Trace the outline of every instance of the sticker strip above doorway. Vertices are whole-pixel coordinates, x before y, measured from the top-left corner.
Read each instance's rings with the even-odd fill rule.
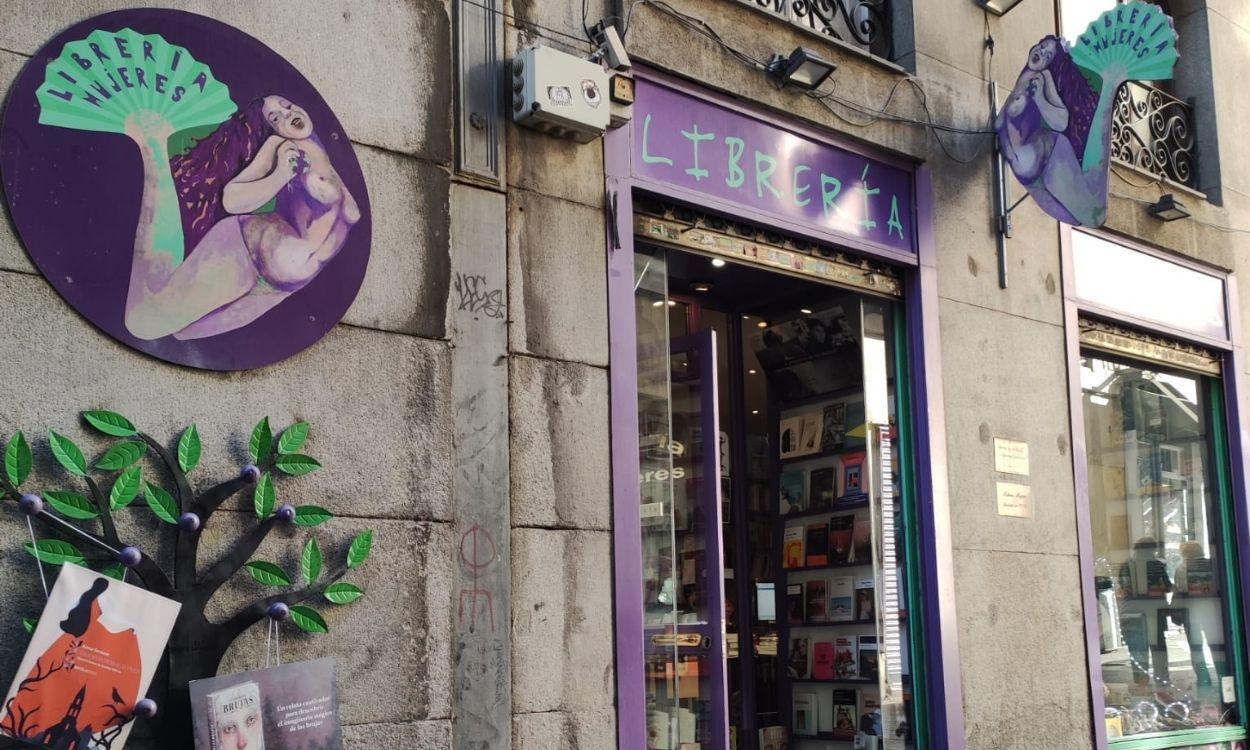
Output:
[[[709,228],[701,217],[686,220],[635,213],[634,232],[646,240],[708,255],[727,258],[808,278],[813,278],[891,298],[901,298],[903,294],[902,280],[893,268],[847,253],[819,248],[824,257],[801,250],[783,236],[767,234],[766,238],[737,236],[728,231]]]
[[[1218,354],[1203,348],[1082,316],[1079,321],[1081,346],[1140,359],[1146,359],[1176,368],[1207,375],[1218,376],[1221,372],[1221,360]]]

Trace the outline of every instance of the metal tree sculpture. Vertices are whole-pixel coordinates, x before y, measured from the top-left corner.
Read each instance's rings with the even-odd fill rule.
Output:
[[[88,558],[75,543],[83,544],[96,553],[91,562],[105,555],[100,573],[120,580],[129,568],[149,591],[183,604],[153,688],[162,699],[155,729],[160,748],[190,747],[192,734],[189,681],[214,676],[229,646],[249,627],[267,618],[288,619],[309,634],[329,632],[324,618],[306,602],[320,597],[333,604],[349,604],[364,594],[359,587],[341,580],[349,570],[362,565],[372,550],[372,530],[356,535],[341,564],[326,574],[323,554],[315,538],[308,539],[300,557],[302,587],[292,590],[296,582],[279,564],[250,558],[278,524],[317,527],[334,516],[319,506],[276,505],[275,475],[301,476],[319,469],[318,461],[300,452],[309,436],[309,424],[301,421],[286,428],[276,440],[266,416],[253,428],[249,442],[250,463],[237,476],[196,493],[188,479],[201,460],[201,441],[195,424],[187,428],[178,441],[176,456],[124,417],[110,411],[86,411],[82,416],[90,426],[107,437],[119,438],[90,466],[80,448],[65,436],[49,430],[49,447],[58,464],[85,485],[87,495],[68,490],[23,493],[21,488],[31,473],[34,458],[25,436],[19,430],[4,448],[0,495],[16,501],[20,509],[62,538],[45,538],[24,547],[43,563],[88,565]],[[197,575],[201,531],[224,502],[250,488],[257,522],[223,556]],[[156,517],[175,530],[174,570],[169,574],[137,546],[124,543],[113,516],[141,496]],[[289,589],[250,603],[222,622],[210,622],[204,610],[219,588],[243,568],[263,586]],[[139,462],[151,449],[173,489],[168,491],[161,482],[145,481]],[[112,477],[107,495],[92,474],[93,470]],[[23,620],[27,633],[34,632],[35,621]],[[98,533],[84,527],[84,522],[98,522]]]

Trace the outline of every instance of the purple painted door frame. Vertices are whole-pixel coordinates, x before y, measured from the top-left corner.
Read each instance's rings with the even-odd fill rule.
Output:
[[[1075,229],[1060,223],[1061,266],[1063,279],[1065,344],[1067,359],[1071,437],[1087,662],[1091,692],[1091,718],[1096,750],[1107,750],[1104,687],[1099,649],[1099,627],[1089,495],[1089,483],[1080,374],[1079,318],[1083,312],[1221,352],[1222,377],[1232,485],[1231,489],[1238,548],[1242,551],[1238,560],[1241,582],[1250,581],[1250,556],[1244,553],[1250,546],[1250,509],[1247,505],[1247,478],[1250,474],[1250,433],[1241,418],[1240,394],[1245,393],[1246,354],[1242,345],[1236,280],[1233,276],[1190,259],[1181,257],[1102,230]],[[1144,320],[1104,307],[1084,302],[1076,296],[1072,241],[1072,231],[1080,231],[1158,258],[1220,278],[1224,281],[1224,307],[1230,336],[1222,341],[1172,327]],[[1250,601],[1242,595],[1243,617],[1250,618]],[[1121,279],[1108,279],[1110,284]]]
[[[939,340],[933,191],[929,169],[798,124],[647,68],[635,67],[636,77],[672,89],[700,106],[709,103],[761,121],[789,139],[796,137],[906,171],[911,177],[912,252],[873,240],[652,178],[634,171],[632,164],[640,122],[609,132],[605,138],[606,200],[613,222],[607,227],[613,501],[618,743],[619,750],[641,750],[646,747],[647,723],[645,692],[639,492],[639,457],[636,331],[634,313],[634,260],[633,203],[635,191],[683,201],[893,263],[905,273],[908,343],[917,443],[917,504],[919,512],[926,642],[922,657],[925,661],[932,747],[939,749],[962,750],[966,748],[955,603]]]

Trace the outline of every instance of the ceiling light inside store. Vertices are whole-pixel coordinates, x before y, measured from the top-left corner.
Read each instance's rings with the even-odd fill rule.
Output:
[[[768,63],[768,72],[785,83],[809,90],[817,89],[836,69],[836,65],[822,58],[813,52],[802,47],[796,47],[790,56],[774,55]]]
[[[710,292],[714,285],[710,282],[692,282],[691,288],[692,286],[693,291],[701,293]]]
[[[813,310],[805,308],[803,308],[799,311],[803,314],[807,315],[811,315]]]
[[[716,268],[720,268],[726,265],[726,261],[719,258],[715,258],[711,260],[711,265]]]
[[[757,327],[762,328],[766,328],[768,324],[766,323],[768,322],[762,320],[757,323]]]
[[[757,370],[753,369],[749,369],[748,372],[748,374],[757,374]]]
[[[673,300],[667,300],[667,305],[671,307],[676,306],[677,302]]]

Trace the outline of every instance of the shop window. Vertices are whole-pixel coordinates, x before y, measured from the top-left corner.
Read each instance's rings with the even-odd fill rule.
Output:
[[[1150,737],[1149,747],[1233,748],[1244,738],[1240,680],[1242,630],[1236,568],[1236,554],[1218,357],[1198,357],[1193,347],[1176,347],[1175,361],[1183,355],[1196,367],[1182,370],[1160,362],[1126,357],[1121,353],[1089,348],[1082,352],[1079,371],[1087,472],[1089,521],[1098,630],[1086,636],[1096,642],[1105,713],[1106,736],[1111,747]],[[1111,340],[1108,326],[1082,321],[1085,331],[1101,331],[1103,342]],[[1169,348],[1154,337],[1139,350],[1165,353]],[[1203,731],[1234,734],[1210,737],[1226,742],[1198,743]],[[1132,336],[1119,332],[1115,341],[1132,344]]]

